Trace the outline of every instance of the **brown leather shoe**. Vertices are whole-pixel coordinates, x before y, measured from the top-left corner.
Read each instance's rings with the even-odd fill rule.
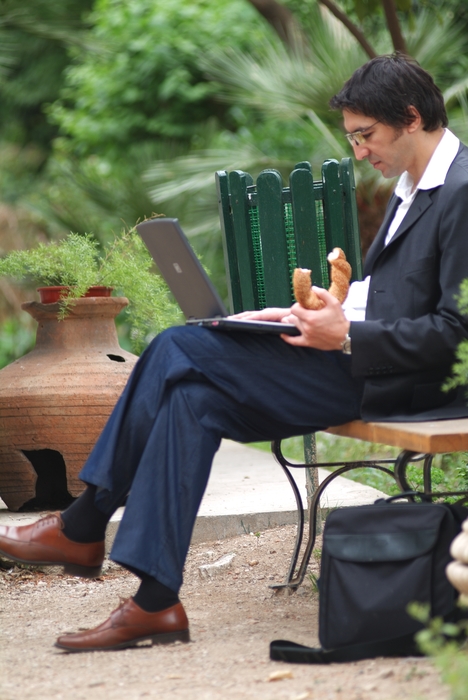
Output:
[[[105,552],[104,541],[84,544],[75,542],[66,537],[62,531],[64,526],[60,514],[52,514],[30,525],[17,527],[13,526],[0,526],[0,555],[18,562],[29,564],[48,565],[63,565],[65,573],[90,578],[99,576]]]
[[[113,611],[108,619],[96,628],[73,634],[64,635],[58,638],[55,646],[70,652],[109,650],[117,650],[135,646],[140,642],[149,640],[154,644],[166,644],[177,641],[186,642],[190,641],[187,616],[181,603],[155,613],[147,613],[137,605],[131,597],[121,603],[119,607]]]

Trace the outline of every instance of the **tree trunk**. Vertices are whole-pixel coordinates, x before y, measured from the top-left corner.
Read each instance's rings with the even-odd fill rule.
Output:
[[[405,40],[403,36],[397,14],[394,0],[382,0],[382,4],[384,9],[387,25],[389,31],[392,39],[394,50],[402,53],[407,54],[407,48]]]
[[[332,0],[317,0],[322,4],[329,9],[330,12],[339,20],[343,23],[343,24],[357,40],[366,53],[371,59],[377,56],[377,53],[367,40],[363,33],[349,18]]]

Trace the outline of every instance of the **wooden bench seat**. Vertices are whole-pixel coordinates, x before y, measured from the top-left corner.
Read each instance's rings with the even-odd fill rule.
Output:
[[[375,443],[379,443],[418,453],[433,454],[455,452],[468,450],[468,418],[422,422],[405,422],[401,423],[381,422],[366,422],[358,420],[328,429],[327,432],[343,437],[355,438]]]

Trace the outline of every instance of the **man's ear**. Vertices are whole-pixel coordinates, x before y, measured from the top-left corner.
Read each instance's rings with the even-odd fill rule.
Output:
[[[407,107],[407,112],[412,118],[412,122],[406,126],[408,133],[413,133],[419,128],[423,126],[422,118],[418,110],[412,105]]]

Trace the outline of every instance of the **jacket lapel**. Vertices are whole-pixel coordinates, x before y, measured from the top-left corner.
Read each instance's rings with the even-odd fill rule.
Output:
[[[415,224],[415,223],[432,204],[431,194],[435,190],[420,190],[415,199],[399,227],[393,237],[389,245],[400,237],[411,227]]]
[[[434,190],[420,190],[415,199],[405,216],[402,222],[389,243],[387,247],[392,246],[396,240],[406,233],[432,204],[432,200],[431,195]],[[395,214],[397,208],[401,200],[394,195],[393,196],[394,201],[391,200],[390,204],[381,227],[369,251],[365,265],[364,276],[371,275],[373,267],[378,257],[385,247],[384,243],[388,230],[390,224]]]

